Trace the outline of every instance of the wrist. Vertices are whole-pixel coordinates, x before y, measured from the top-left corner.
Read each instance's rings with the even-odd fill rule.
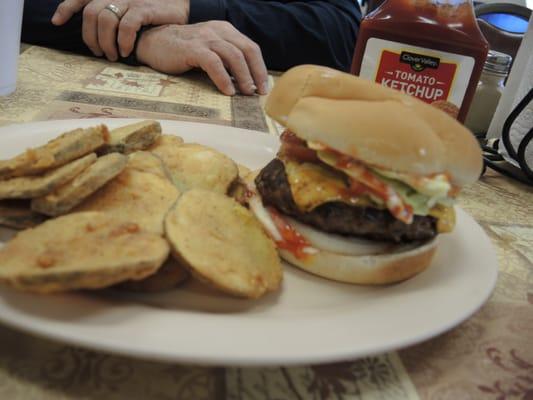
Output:
[[[135,57],[139,63],[150,66],[150,53],[151,43],[153,40],[153,35],[162,27],[143,26],[137,34],[137,39],[134,50]]]
[[[135,49],[135,56],[138,62],[142,64],[149,65],[149,57],[148,57],[150,46],[150,39],[151,33],[148,29],[143,31],[139,31]]]
[[[178,0],[179,4],[178,8],[179,12],[179,20],[178,24],[179,24],[183,25],[188,24],[189,20],[190,10],[190,0]]]

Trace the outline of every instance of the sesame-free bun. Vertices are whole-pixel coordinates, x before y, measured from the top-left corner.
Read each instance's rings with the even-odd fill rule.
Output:
[[[425,175],[437,173],[448,173],[455,185],[460,186],[476,181],[482,169],[481,150],[473,135],[457,121],[444,112],[413,97],[352,75],[321,66],[303,65],[291,69],[278,79],[265,105],[267,114],[305,140],[319,141],[334,149],[371,165],[383,167],[394,171]]]
[[[430,241],[401,252],[360,256],[346,255],[320,250],[315,254],[311,254],[303,258],[297,258],[290,251],[279,249],[281,257],[290,263],[310,273],[329,279],[341,282],[356,284],[369,284],[373,285],[388,284],[403,281],[412,277],[425,270],[430,265],[437,247],[437,237]]]

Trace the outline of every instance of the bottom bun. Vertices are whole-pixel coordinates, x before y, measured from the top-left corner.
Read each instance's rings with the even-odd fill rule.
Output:
[[[437,238],[406,251],[395,253],[359,256],[351,256],[319,250],[316,254],[310,254],[304,259],[296,258],[290,251],[278,249],[283,259],[296,266],[308,272],[322,277],[341,282],[359,284],[385,284],[398,282],[410,278],[426,269],[430,265],[437,247]]]

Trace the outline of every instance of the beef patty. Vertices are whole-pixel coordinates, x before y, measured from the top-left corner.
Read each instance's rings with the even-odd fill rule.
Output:
[[[370,207],[353,206],[342,202],[328,202],[321,205],[308,212],[300,211],[293,198],[285,170],[283,162],[278,159],[273,159],[260,173],[255,180],[256,185],[265,205],[273,206],[282,212],[302,222],[315,227],[323,231],[377,240],[404,243],[430,239],[437,235],[436,225],[437,220],[430,216],[415,216],[412,224],[406,224],[394,217],[389,211]]]

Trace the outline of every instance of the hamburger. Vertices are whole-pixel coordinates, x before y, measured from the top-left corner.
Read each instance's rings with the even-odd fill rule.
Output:
[[[293,68],[280,77],[268,98],[265,106],[267,114],[286,128],[281,137],[281,145],[276,157],[248,182],[250,207],[277,245],[282,258],[305,271],[337,281],[361,284],[384,284],[405,280],[426,269],[430,264],[437,247],[437,235],[453,231],[455,221],[454,200],[462,186],[476,181],[482,169],[481,151],[472,134],[458,122],[444,112],[398,91],[325,67],[306,65]]]

